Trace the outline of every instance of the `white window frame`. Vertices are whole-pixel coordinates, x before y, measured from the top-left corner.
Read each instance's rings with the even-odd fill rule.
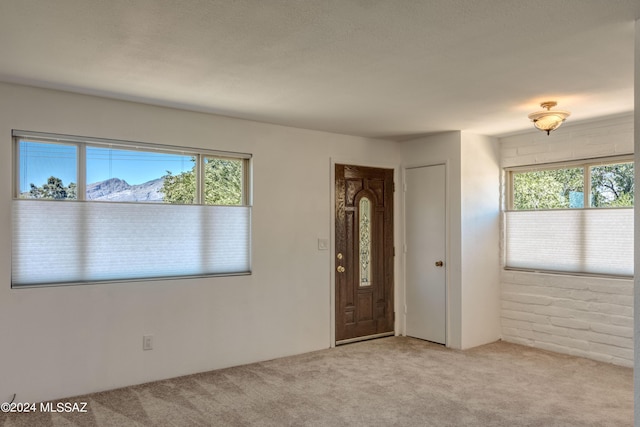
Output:
[[[251,154],[106,139],[14,130],[12,134],[13,138],[14,182],[12,230],[13,234],[12,265],[12,288],[20,288],[150,280],[174,279],[184,277],[234,276],[251,274]],[[183,221],[181,217],[176,217],[180,227],[192,227],[190,233],[198,239],[202,236],[206,236],[189,248],[200,265],[193,270],[188,270],[189,266],[175,270],[162,270],[156,274],[150,261],[141,271],[150,271],[149,276],[144,273],[125,273],[120,277],[70,275],[51,273],[54,278],[49,282],[36,274],[31,274],[25,260],[30,258],[29,246],[20,238],[29,234],[23,223],[37,224],[37,220],[22,218],[30,216],[32,212],[70,212],[77,217],[84,212],[115,212],[115,216],[126,209],[151,215],[155,212],[165,215],[168,210],[190,214],[192,218],[202,218],[203,223],[196,219],[191,222]],[[183,205],[124,201],[86,201],[86,148],[92,146],[141,151],[188,155],[196,158],[196,200],[194,204]],[[70,144],[77,146],[77,199],[59,200],[20,198],[20,172],[19,145],[22,140],[37,142]],[[242,192],[242,205],[204,205],[204,167],[205,157],[243,161]],[[86,245],[92,240],[86,237],[77,237],[76,253],[95,249]],[[68,226],[65,230],[73,229],[74,233],[83,228],[68,217],[60,217],[56,220],[65,220]],[[225,241],[212,239],[225,238],[230,235],[231,251],[225,252]],[[242,261],[235,261],[236,252],[242,256]],[[133,249],[143,258],[144,251]],[[163,242],[164,247],[172,247],[170,242]],[[80,256],[76,264],[81,264],[84,257]],[[153,237],[160,242],[164,237]],[[100,232],[92,229],[91,234]],[[91,265],[83,270],[93,269]],[[217,271],[226,268],[230,271]],[[127,264],[126,260],[119,265]]]
[[[627,155],[614,156],[544,164],[519,166],[504,168],[505,186],[505,208],[503,212],[503,268],[506,270],[539,272],[544,273],[578,275],[602,277],[629,278],[634,274],[618,274],[618,273],[582,271],[571,268],[566,270],[562,269],[548,268],[550,265],[542,265],[523,267],[509,265],[509,248],[508,223],[510,215],[534,215],[538,212],[545,216],[554,216],[553,212],[557,211],[559,215],[564,210],[567,215],[591,217],[599,212],[603,215],[616,213],[615,211],[622,213],[623,210],[630,211],[633,217],[633,207],[592,207],[590,202],[591,194],[591,167],[598,166],[625,163],[635,163],[633,154]],[[514,175],[518,173],[573,168],[584,167],[584,208],[565,208],[532,210],[514,209]],[[629,232],[632,240],[633,232],[633,222],[631,221],[632,228]],[[582,244],[586,244],[586,237],[581,237]],[[631,271],[633,271],[633,261],[631,258],[630,265]],[[565,242],[557,242],[559,246]],[[592,269],[588,265],[585,270]]]
[[[634,168],[635,165],[633,153],[628,155],[614,156],[553,163],[549,163],[533,165],[516,166],[504,168],[506,180],[506,211],[514,210],[513,206],[514,200],[514,173],[533,172],[548,170],[564,169],[584,167],[584,209],[606,209],[608,208],[592,207],[590,204],[591,184],[590,173],[590,167],[621,163],[634,163]],[[625,209],[623,208],[612,208],[615,209]],[[581,209],[579,208],[570,208],[573,209]]]
[[[242,194],[242,207],[251,205],[250,166],[251,154],[244,153],[166,145],[88,137],[84,137],[37,132],[31,132],[13,129],[12,134],[14,142],[14,172],[13,176],[14,182],[14,198],[18,198],[20,194],[19,166],[20,162],[18,147],[19,141],[26,139],[34,142],[55,143],[77,146],[77,183],[78,202],[86,199],[86,147],[95,147],[120,149],[132,151],[151,152],[191,156],[196,158],[196,199],[193,204],[203,204],[205,191],[204,184],[204,158],[213,158],[243,161]]]

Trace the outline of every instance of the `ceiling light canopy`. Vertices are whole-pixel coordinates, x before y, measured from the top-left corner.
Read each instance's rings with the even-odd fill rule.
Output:
[[[546,131],[548,135],[560,126],[570,114],[570,112],[566,111],[555,110],[551,111],[551,108],[557,105],[557,102],[553,101],[548,101],[540,104],[542,108],[546,108],[546,110],[539,111],[529,114],[528,117],[534,124],[534,126],[542,131]]]

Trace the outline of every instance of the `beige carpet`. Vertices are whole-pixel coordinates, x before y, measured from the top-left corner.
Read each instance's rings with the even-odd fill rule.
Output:
[[[62,400],[66,402],[88,402],[86,414],[0,414],[0,426],[331,426],[631,426],[633,422],[633,389],[631,369],[500,342],[465,351],[456,351],[412,338],[391,337],[280,359]]]

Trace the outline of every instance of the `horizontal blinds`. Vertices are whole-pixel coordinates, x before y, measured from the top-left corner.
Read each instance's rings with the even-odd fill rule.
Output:
[[[250,271],[250,206],[220,206],[54,201],[13,200],[12,286],[17,286],[153,278],[181,276],[246,273]]]
[[[525,211],[509,211],[505,213],[506,267],[528,269],[629,276],[633,276],[633,242],[634,238],[633,225],[633,209],[573,209],[569,210]]]

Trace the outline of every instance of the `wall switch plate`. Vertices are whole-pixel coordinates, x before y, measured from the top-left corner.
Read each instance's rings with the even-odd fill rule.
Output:
[[[329,248],[329,240],[325,238],[318,238],[318,250],[328,250]]]
[[[153,335],[144,335],[143,338],[143,350],[152,350],[153,348]]]

